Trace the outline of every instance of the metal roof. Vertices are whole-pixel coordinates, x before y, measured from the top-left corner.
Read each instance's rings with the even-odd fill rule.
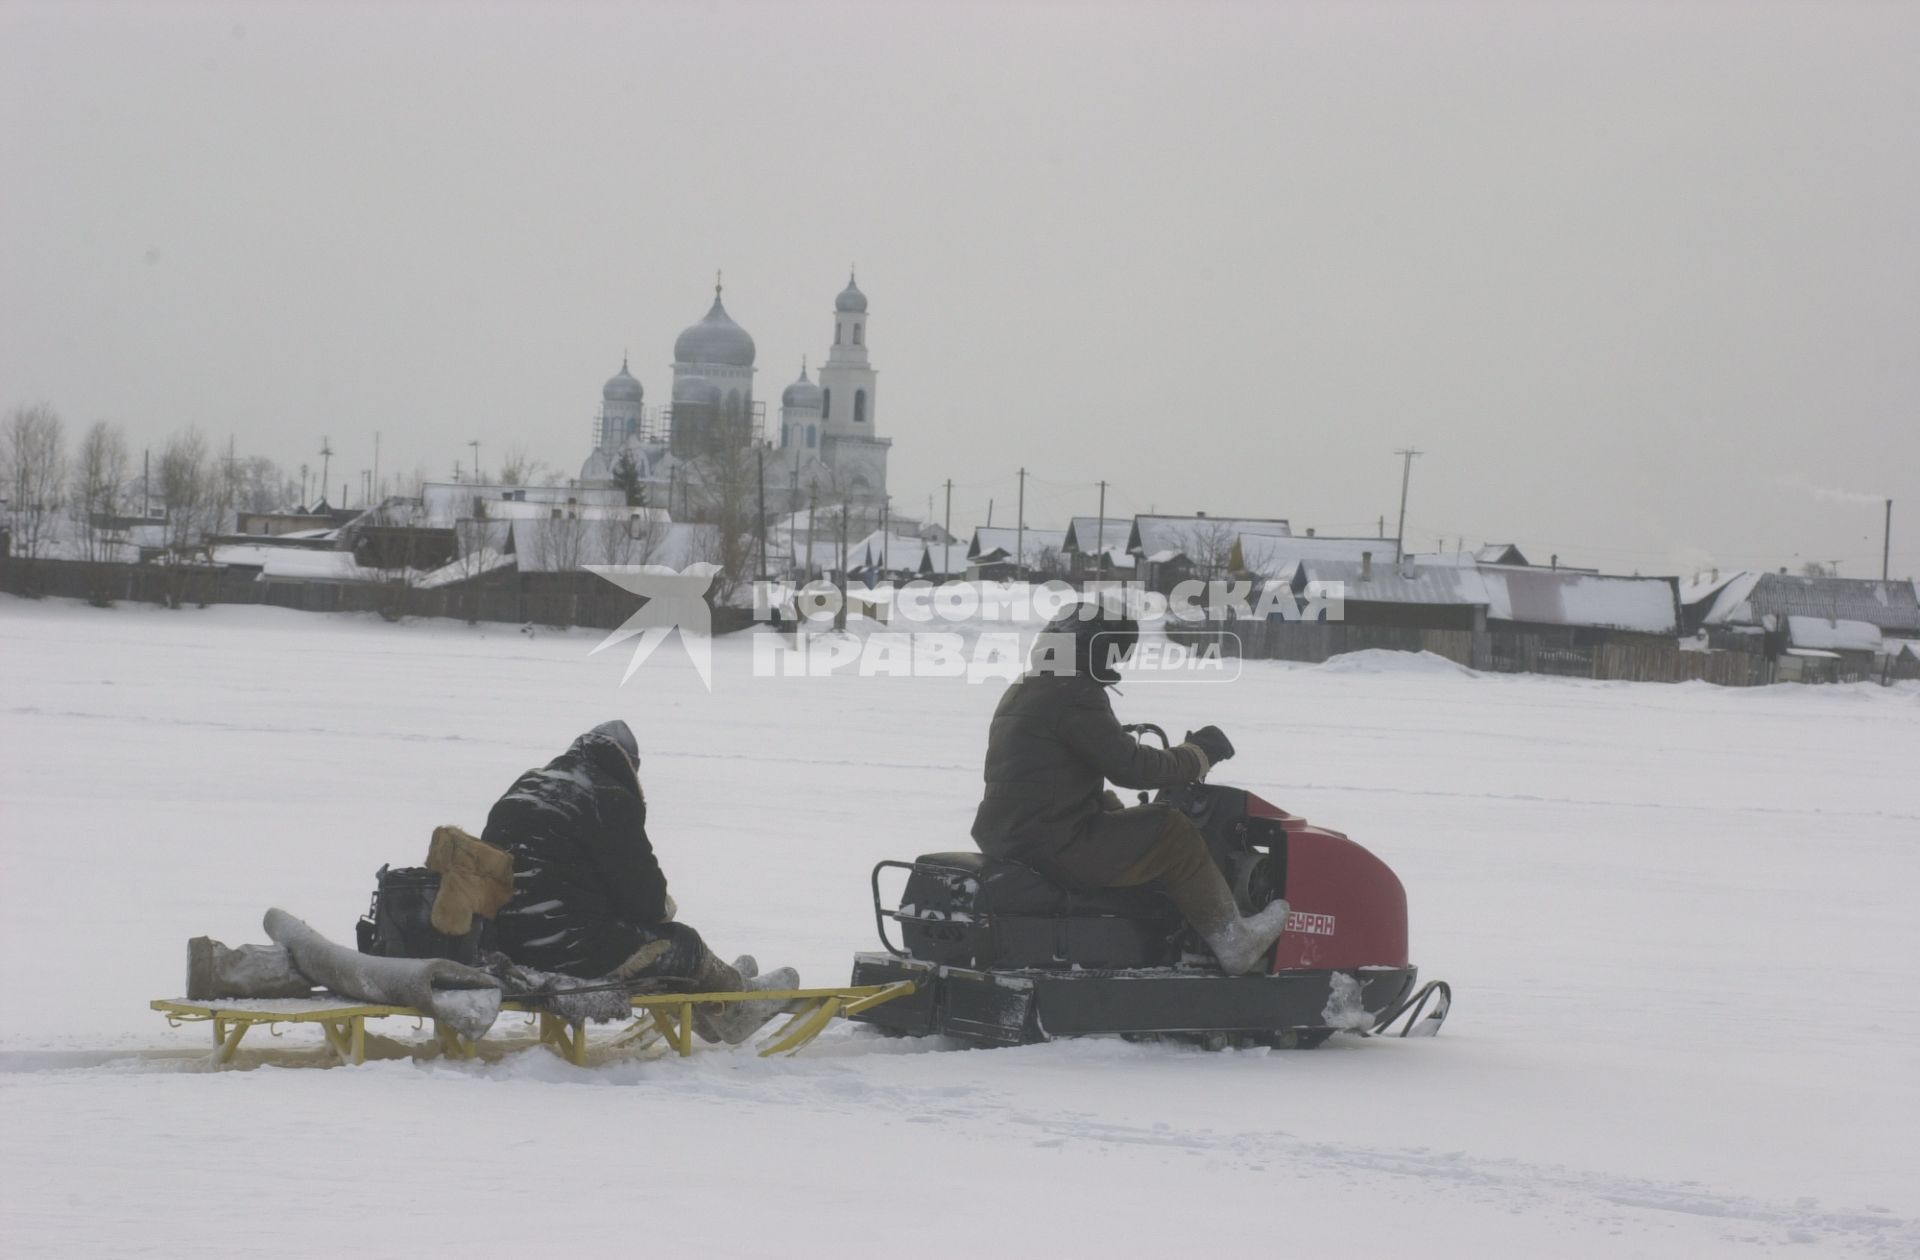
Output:
[[[1770,617],[1777,628],[1782,617],[1812,617],[1867,622],[1884,632],[1899,634],[1920,634],[1920,605],[1913,582],[1823,577],[1817,578],[1756,571],[1739,571],[1718,578],[1687,583],[1682,590],[1682,600],[1688,607],[1705,607],[1702,625],[1762,624]]]

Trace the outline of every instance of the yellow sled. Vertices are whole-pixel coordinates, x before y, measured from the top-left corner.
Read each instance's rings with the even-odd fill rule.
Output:
[[[242,1039],[254,1026],[265,1025],[277,1037],[276,1025],[319,1024],[329,1052],[328,1065],[366,1062],[366,1020],[388,1017],[412,1018],[422,1026],[432,1021],[438,1053],[455,1059],[479,1058],[483,1043],[467,1038],[427,1012],[412,1007],[361,1003],[329,994],[309,998],[192,1000],[160,999],[149,1004],[172,1024],[211,1022],[215,1065],[231,1064]],[[637,1017],[608,1044],[608,1050],[643,1052],[664,1044],[686,1057],[694,1051],[693,1009],[696,1005],[772,999],[792,1002],[796,1005],[785,1021],[761,1038],[757,1052],[763,1057],[797,1052],[819,1035],[834,1019],[859,1014],[914,991],[913,980],[885,984],[718,993],[636,995],[630,1001]],[[538,1041],[577,1066],[587,1061],[588,1037],[585,1021],[570,1021],[508,999],[501,1010],[537,1017]]]

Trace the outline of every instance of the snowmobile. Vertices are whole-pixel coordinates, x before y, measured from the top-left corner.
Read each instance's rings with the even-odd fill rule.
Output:
[[[876,926],[885,951],[856,954],[853,985],[916,981],[915,992],[853,1017],[895,1035],[942,1035],[983,1046],[1032,1044],[1060,1037],[1100,1034],[1187,1039],[1218,1049],[1229,1045],[1311,1049],[1336,1032],[1430,1036],[1438,1032],[1450,1009],[1451,991],[1443,981],[1417,986],[1418,970],[1409,962],[1405,892],[1388,865],[1340,832],[1317,826],[1239,788],[1197,783],[1160,791],[1153,800],[1182,809],[1200,828],[1244,915],[1285,897],[1293,907],[1263,973],[1225,976],[1164,892],[1147,888],[1074,891],[1023,865],[967,850],[878,862],[871,879]],[[1159,727],[1141,723],[1124,729],[1169,742]],[[898,900],[888,907],[882,882],[897,884],[906,872]]]

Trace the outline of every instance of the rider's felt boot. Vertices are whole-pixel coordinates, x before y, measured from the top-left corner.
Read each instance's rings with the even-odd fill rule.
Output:
[[[1169,884],[1167,889],[1187,920],[1204,939],[1227,974],[1238,975],[1261,969],[1283,929],[1290,908],[1285,900],[1279,898],[1251,916],[1243,917],[1221,873],[1211,860],[1193,867],[1183,878]]]
[[[695,1032],[705,1041],[737,1045],[746,1041],[768,1022],[786,1010],[790,1003],[779,998],[702,1004],[694,1008],[693,1020]],[[779,968],[765,974],[750,977],[703,949],[699,965],[689,978],[700,992],[731,992],[792,989],[798,987],[798,974],[791,968]],[[749,956],[741,960],[752,963]]]
[[[190,939],[187,996],[189,1000],[201,1001],[228,998],[281,998],[310,996],[314,985],[295,968],[288,951],[280,945],[244,945],[235,949],[204,936]]]

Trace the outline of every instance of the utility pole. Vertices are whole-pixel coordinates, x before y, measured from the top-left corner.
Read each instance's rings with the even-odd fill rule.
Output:
[[[847,537],[848,517],[847,503],[844,496],[839,507],[838,532],[838,584],[840,592],[840,599],[835,621],[835,629],[844,631],[847,625],[848,609]]]
[[[810,484],[807,530],[806,557],[802,570],[804,583],[812,580],[812,562],[814,555],[814,521],[817,503],[817,485]]]
[[[1395,452],[1403,457],[1403,482],[1396,538],[1396,562],[1404,561],[1404,534],[1405,512],[1410,476],[1411,459],[1423,453],[1415,449],[1407,448]]]
[[[1099,491],[1099,520],[1094,569],[1094,577],[1098,578],[1106,557],[1106,551],[1104,544],[1105,506],[1106,492],[1108,484],[1104,479],[1098,483]]]
[[[150,518],[150,448],[143,448],[143,509],[142,514],[143,520]],[[305,485],[306,467],[302,464],[302,498],[305,498]]]
[[[480,449],[481,443],[477,440],[470,440],[467,444],[473,451],[473,479],[476,484],[482,481],[480,457]]]
[[[1882,582],[1887,582],[1889,575],[1890,537],[1892,498],[1885,500],[1885,523],[1883,537],[1883,553]]]
[[[1384,540],[1384,514],[1379,517],[1377,529],[1377,536]]]
[[[381,436],[379,431],[374,432],[374,451],[372,471],[372,485],[375,492],[379,492],[379,479],[378,475],[380,454]]]
[[[945,483],[945,516],[943,528],[949,543],[952,537],[951,532],[951,501],[953,482],[949,478]]]
[[[327,492],[330,463],[332,452],[329,439],[323,436],[323,443],[319,452],[323,458],[323,467],[321,480],[319,485],[323,501]]]
[[[767,577],[766,558],[766,518],[765,499],[764,446],[756,446],[757,480],[758,489],[757,496],[758,577],[764,583]]]
[[[1016,581],[1024,575],[1024,486],[1027,474],[1023,466],[1018,471],[1019,482],[1017,516],[1017,544],[1015,560],[1015,575]]]
[[[990,497],[986,524],[988,528],[992,527],[993,521],[994,499]]]

